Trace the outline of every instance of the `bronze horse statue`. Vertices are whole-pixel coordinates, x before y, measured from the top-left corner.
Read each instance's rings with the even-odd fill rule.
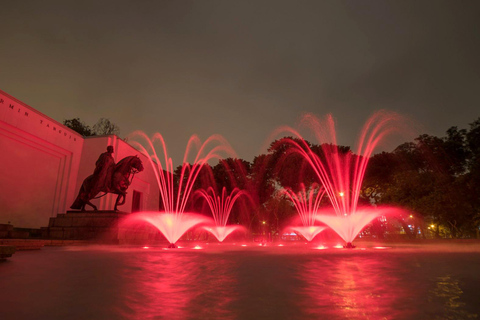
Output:
[[[136,173],[143,171],[143,166],[142,162],[138,156],[128,156],[121,160],[116,164],[114,165],[114,169],[110,172],[111,176],[106,180],[112,182],[99,188],[97,178],[93,175],[88,176],[83,182],[78,195],[71,207],[71,209],[79,209],[84,212],[87,204],[92,207],[94,211],[97,211],[97,207],[89,201],[100,197],[95,196],[100,192],[105,192],[103,196],[109,193],[117,194],[118,196],[115,203],[114,210],[117,211],[117,206],[125,204],[126,195],[126,191]]]

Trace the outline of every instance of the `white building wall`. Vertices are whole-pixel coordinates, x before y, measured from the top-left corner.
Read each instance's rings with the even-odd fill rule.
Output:
[[[127,143],[114,135],[84,138],[77,133],[4,92],[0,91],[0,224],[9,223],[16,227],[37,228],[48,226],[49,218],[69,210],[78,193],[81,184],[85,178],[93,173],[98,156],[105,151],[108,145],[113,145],[115,150],[114,158],[116,163],[126,156],[139,155],[144,165],[144,171],[135,175],[132,185],[128,187],[126,203],[117,209],[126,212],[131,212],[133,191],[141,192],[142,196],[140,206],[140,210],[159,210],[159,192],[154,173],[146,157]],[[109,195],[93,201],[100,210],[113,210],[116,195]]]
[[[66,210],[68,203],[74,199],[75,188],[83,143],[82,136],[4,92],[0,90],[0,223],[10,223],[18,227],[36,228],[48,225],[49,218]]]

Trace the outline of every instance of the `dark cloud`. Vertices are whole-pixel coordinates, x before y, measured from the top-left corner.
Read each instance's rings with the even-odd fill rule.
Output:
[[[136,129],[152,133],[158,130],[165,136],[175,159],[179,159],[190,135],[197,133],[203,138],[215,133],[225,135],[241,157],[251,160],[271,132],[280,125],[293,125],[302,112],[312,112],[321,115],[331,112],[337,118],[340,143],[353,144],[361,126],[374,110],[385,108],[404,113],[424,126],[424,133],[442,135],[451,125],[465,127],[479,116],[479,38],[476,26],[480,4],[474,1],[153,1],[3,1],[0,25],[0,88],[58,121],[78,116],[91,124],[101,117],[107,117],[119,125],[123,136]]]

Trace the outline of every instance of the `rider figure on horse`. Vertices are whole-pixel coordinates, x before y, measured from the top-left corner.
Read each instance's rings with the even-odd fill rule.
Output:
[[[96,162],[96,167],[93,174],[93,185],[91,190],[89,194],[90,198],[94,198],[98,193],[103,192],[111,192],[112,188],[112,180],[113,172],[115,168],[115,162],[113,156],[114,150],[113,146],[108,146],[107,151],[101,154]]]
[[[121,160],[116,164],[112,155],[114,151],[113,146],[107,146],[107,152],[101,154],[96,162],[96,167],[93,174],[89,176],[83,181],[76,199],[70,208],[85,211],[85,205],[91,206],[95,212],[98,208],[89,201],[98,198],[110,193],[118,195],[115,203],[114,210],[117,211],[117,206],[125,204],[126,196],[128,187],[131,183],[135,174],[144,170],[142,162],[138,156],[128,156]],[[104,195],[96,196],[103,191]]]

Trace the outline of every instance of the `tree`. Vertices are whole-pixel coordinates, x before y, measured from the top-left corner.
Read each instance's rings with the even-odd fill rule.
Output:
[[[302,185],[308,187],[315,183],[320,183],[319,179],[308,159],[304,156],[303,152],[309,154],[314,158],[319,160],[323,163],[326,163],[326,151],[334,150],[343,155],[350,153],[349,147],[335,146],[328,144],[316,145],[299,138],[285,137],[278,140],[273,141],[268,149],[270,158],[270,161],[268,166],[272,176],[281,187],[290,189],[297,193],[300,190]]]
[[[235,188],[248,191],[250,179],[249,178],[250,173],[251,165],[248,161],[241,159],[228,158],[219,160],[218,164],[213,167],[213,175],[219,191],[224,187],[230,192]]]
[[[479,233],[480,229],[480,117],[477,120],[470,124],[470,128],[466,135],[468,149],[470,153],[470,156],[467,162],[468,171],[464,178],[464,182],[467,187],[467,194],[465,194],[465,201],[471,204],[473,213],[472,216],[472,224],[475,228],[477,235],[477,239],[480,235]]]
[[[254,158],[251,168],[251,172],[250,177],[251,181],[250,192],[255,201],[258,205],[262,205],[268,201],[272,196],[276,189],[274,177],[272,173],[272,166],[271,155],[262,154]]]
[[[119,132],[119,127],[108,119],[104,118],[100,118],[97,122],[93,127],[94,135],[110,135],[115,134],[116,136]]]
[[[92,136],[106,135],[119,134],[119,127],[108,119],[104,118],[100,118],[97,122],[92,128],[86,124],[78,118],[74,118],[72,119],[68,119],[63,121],[63,125],[77,132],[85,137]]]
[[[63,120],[63,125],[75,131],[85,137],[95,135],[92,129],[82,121],[78,118],[72,118],[74,119]]]
[[[433,230],[436,236],[463,237],[474,237],[480,221],[478,188],[480,177],[475,176],[475,167],[478,163],[475,158],[476,130],[480,133],[480,120],[471,124],[470,131],[460,130],[455,126],[448,129],[445,137],[441,138],[429,135],[421,135],[412,142],[402,144],[391,153],[384,153],[376,155],[371,159],[364,185],[364,194],[372,203],[399,205],[409,208],[423,216],[424,220],[434,225]]]

